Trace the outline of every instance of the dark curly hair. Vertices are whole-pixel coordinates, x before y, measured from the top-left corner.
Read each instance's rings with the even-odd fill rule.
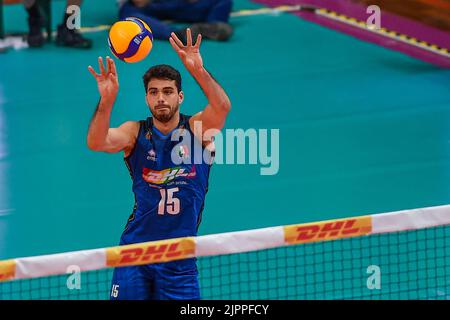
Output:
[[[178,70],[168,65],[163,64],[157,65],[150,68],[146,72],[143,77],[143,78],[146,93],[148,89],[148,84],[152,78],[161,79],[171,80],[175,80],[176,86],[179,93],[182,89],[181,84],[181,76]]]

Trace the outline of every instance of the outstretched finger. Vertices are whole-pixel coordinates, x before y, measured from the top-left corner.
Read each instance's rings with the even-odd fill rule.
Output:
[[[106,56],[106,73],[108,74],[112,72],[111,69],[111,63],[109,57],[110,56]]]
[[[199,48],[202,40],[202,38],[201,34],[198,34],[195,46],[197,48]]]
[[[106,59],[106,64],[107,68],[106,70],[107,74],[112,73],[112,71],[111,60],[109,56],[107,56]]]
[[[99,65],[100,69],[101,76],[102,75],[106,75],[106,72],[105,71],[102,57],[99,57],[98,60]]]
[[[92,66],[88,66],[88,69],[89,71],[94,77],[95,78],[97,79],[98,75],[99,77],[100,75],[96,73]]]
[[[117,78],[117,72],[115,63],[113,59],[111,58],[109,58],[110,62],[110,70]]]
[[[181,50],[179,46],[177,44],[173,38],[169,38],[169,41],[170,43],[177,53]]]
[[[171,36],[171,40],[172,38],[180,49],[181,48],[184,47],[183,42],[178,38],[176,34],[172,32]]]
[[[188,47],[192,46],[192,36],[190,28],[187,28],[186,35],[187,41],[187,45]]]

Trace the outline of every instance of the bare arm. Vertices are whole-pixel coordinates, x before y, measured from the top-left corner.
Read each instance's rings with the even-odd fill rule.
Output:
[[[88,133],[87,141],[88,147],[92,150],[113,153],[124,151],[126,155],[134,146],[139,128],[139,123],[134,121],[127,121],[117,128],[110,128],[110,111],[106,110],[101,107],[101,100],[98,106],[91,121]]]
[[[210,129],[214,129],[221,130],[224,126],[227,115],[231,107],[231,103],[227,95],[224,90],[204,67],[201,55],[199,50],[201,42],[201,35],[198,36],[195,45],[193,45],[190,28],[187,31],[187,44],[184,45],[173,32],[171,36],[170,42],[172,46],[178,54],[183,63],[187,69],[195,79],[202,89],[208,100],[208,104],[204,109],[204,110],[194,115],[191,119],[191,124],[193,124],[197,121],[201,121],[202,125],[202,133],[196,132],[196,135],[201,134],[204,139],[203,133]]]
[[[114,62],[111,58],[107,57],[107,70],[104,69],[102,57],[99,57],[100,74],[96,73],[90,65],[88,69],[97,81],[98,89],[101,97],[91,121],[88,132],[87,139],[87,145],[91,150],[115,153],[123,150],[126,154],[134,145],[139,126],[138,122],[126,122],[117,128],[110,128],[110,118],[112,109],[117,96],[119,86],[118,81],[118,76]]]
[[[213,129],[221,130],[224,127],[227,115],[231,108],[231,102],[223,89],[209,73],[209,72],[203,69],[194,76],[208,99],[208,103],[204,109],[204,110],[194,115],[191,121],[202,121],[203,134],[206,130]]]

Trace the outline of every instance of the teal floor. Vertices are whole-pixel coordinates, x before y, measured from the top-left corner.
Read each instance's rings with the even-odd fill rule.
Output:
[[[446,204],[450,202],[450,89],[450,72],[411,58],[310,23],[288,14],[232,18],[236,34],[229,43],[204,42],[202,50],[205,65],[228,92],[233,104],[226,128],[280,128],[280,170],[276,176],[260,176],[258,165],[218,165],[213,167],[200,234],[225,232]],[[94,49],[87,51],[78,51],[47,45],[42,49],[13,51],[0,55],[0,259],[94,248],[116,245],[133,205],[130,177],[120,154],[111,155],[89,151],[85,143],[88,125],[98,99],[96,84],[87,70],[89,64],[96,66],[97,56],[111,55],[106,43],[107,31],[89,34],[94,41]],[[194,81],[184,69],[168,42],[156,41],[149,57],[138,64],[118,63],[120,94],[111,120],[114,127],[127,120],[138,120],[148,116],[141,77],[149,66],[161,63],[170,64],[181,70],[184,81],[185,100],[182,111],[189,114],[200,111],[207,101]],[[115,1],[86,1],[82,14],[82,25],[112,24],[115,18]],[[6,10],[6,28],[9,32],[26,30],[25,15],[21,6],[8,6]],[[53,8],[55,19],[59,20],[64,2],[58,1]],[[239,1],[234,9],[253,8],[258,6],[246,1]]]

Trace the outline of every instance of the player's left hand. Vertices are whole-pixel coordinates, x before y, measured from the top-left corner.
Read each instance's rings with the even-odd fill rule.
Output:
[[[202,37],[200,33],[197,37],[197,39],[195,44],[192,43],[192,38],[191,31],[188,27],[186,34],[187,42],[185,46],[182,41],[177,37],[175,33],[172,33],[169,40],[172,46],[179,56],[185,66],[189,72],[194,73],[203,69],[203,63],[199,48],[201,43]]]

